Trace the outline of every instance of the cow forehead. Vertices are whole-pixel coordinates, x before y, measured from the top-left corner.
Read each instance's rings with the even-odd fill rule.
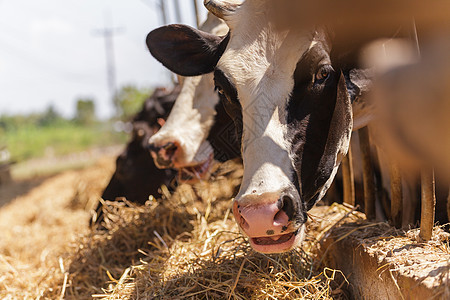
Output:
[[[231,32],[230,40],[227,48],[218,63],[217,66],[235,86],[238,92],[241,103],[244,109],[249,100],[259,96],[264,93],[265,97],[271,98],[274,103],[279,100],[285,100],[291,91],[293,86],[293,76],[297,63],[305,52],[312,46],[313,40],[313,31],[287,30],[281,31],[276,29],[269,23],[257,22],[255,26],[253,23],[238,27]]]
[[[277,26],[276,18],[274,14],[278,1],[256,0],[247,0],[242,2],[238,9],[225,20],[230,30],[230,38],[226,49],[216,66],[229,78],[239,91],[240,87],[245,87],[242,91],[249,90],[255,95],[255,89],[265,87],[270,90],[273,86],[291,81],[297,62],[313,41],[314,28],[295,28],[283,29]]]

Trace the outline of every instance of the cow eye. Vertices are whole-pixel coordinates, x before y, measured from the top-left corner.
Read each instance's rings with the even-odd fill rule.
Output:
[[[325,81],[330,75],[333,70],[332,66],[330,65],[325,65],[321,67],[320,67],[315,76],[315,83],[321,83]]]
[[[220,87],[219,86],[215,86],[215,89],[219,95],[220,96],[225,96],[224,90]]]
[[[224,90],[219,86],[215,86],[215,90],[216,90],[220,98],[225,99],[228,101],[230,101],[227,96]]]

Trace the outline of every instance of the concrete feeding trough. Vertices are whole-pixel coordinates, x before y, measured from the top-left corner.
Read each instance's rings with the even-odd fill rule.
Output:
[[[448,244],[449,234],[437,226],[434,227],[431,239],[425,242],[420,237],[420,229],[414,229],[405,231],[397,229],[385,223],[368,222],[363,214],[341,205],[333,205],[329,207],[318,207],[317,213],[323,220],[315,230],[321,231],[326,226],[330,227],[321,238],[320,244],[321,262],[331,268],[341,270],[349,283],[348,290],[355,299],[450,299],[450,250]]]

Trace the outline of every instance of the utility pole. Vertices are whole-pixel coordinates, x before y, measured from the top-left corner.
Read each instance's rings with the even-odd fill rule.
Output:
[[[116,71],[114,51],[114,43],[113,39],[115,35],[123,31],[123,28],[114,28],[112,25],[112,20],[111,15],[108,22],[105,13],[105,27],[102,29],[96,29],[93,33],[104,38],[105,44],[106,63],[107,69],[107,81],[109,93],[110,98],[114,106],[116,116],[120,116],[120,107],[115,98],[116,86]],[[107,23],[111,23],[110,27]]]

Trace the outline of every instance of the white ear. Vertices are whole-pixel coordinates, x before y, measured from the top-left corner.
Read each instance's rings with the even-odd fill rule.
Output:
[[[235,11],[244,1],[242,0],[204,0],[204,5],[210,12],[216,16],[221,19],[225,19],[227,16],[232,15]]]

